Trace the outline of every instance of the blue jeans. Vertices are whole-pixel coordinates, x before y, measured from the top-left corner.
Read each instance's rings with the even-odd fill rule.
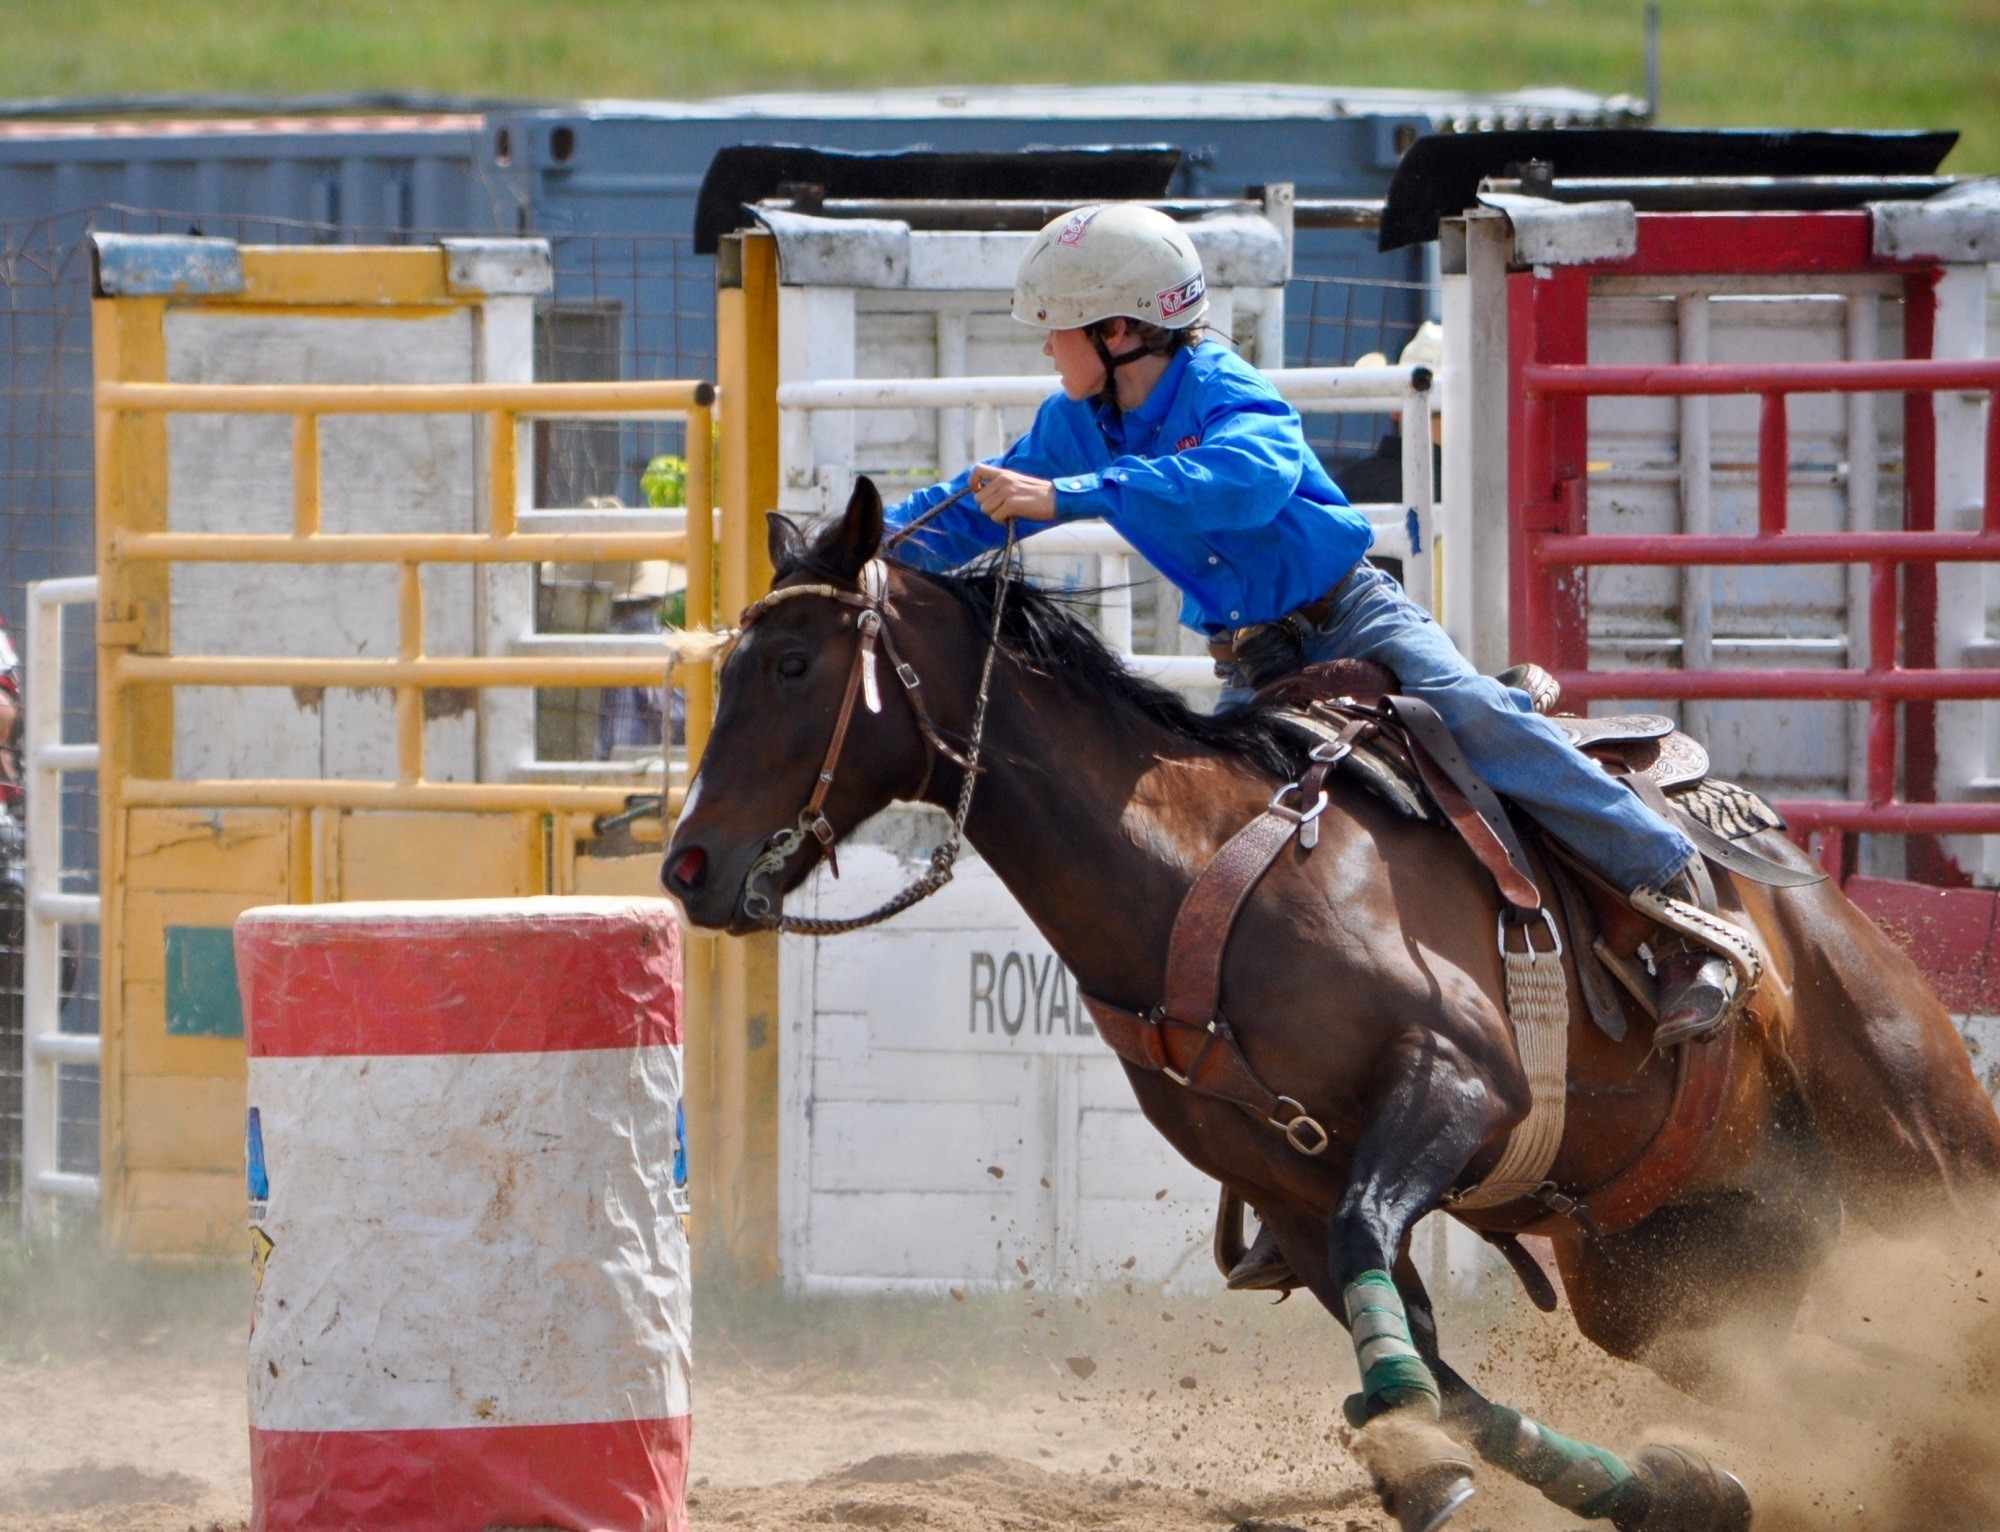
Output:
[[[1575,748],[1561,731],[1533,711],[1528,695],[1477,673],[1432,618],[1411,602],[1391,576],[1365,563],[1339,588],[1333,612],[1305,646],[1307,664],[1348,657],[1376,661],[1397,675],[1402,693],[1427,702],[1438,712],[1473,768],[1498,792],[1520,806],[1618,888],[1661,887],[1696,854],[1691,842]],[[1248,689],[1232,679],[1221,694],[1221,707],[1248,700]]]

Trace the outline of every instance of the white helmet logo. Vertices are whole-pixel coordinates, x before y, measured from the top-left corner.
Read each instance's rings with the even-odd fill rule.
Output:
[[[1205,282],[1202,274],[1198,273],[1181,284],[1157,293],[1156,300],[1159,314],[1164,318],[1172,318],[1202,299],[1205,292]]]
[[[1070,215],[1057,236],[1057,243],[1066,246],[1074,246],[1080,243],[1084,233],[1090,224],[1102,210],[1099,206],[1076,211]]]

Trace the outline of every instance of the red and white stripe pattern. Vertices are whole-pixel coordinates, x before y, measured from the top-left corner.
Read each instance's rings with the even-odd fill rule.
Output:
[[[267,908],[243,915],[234,934],[249,1048],[249,1091],[269,1193],[252,1204],[253,1244],[263,1255],[249,1351],[254,1528],[478,1529],[499,1525],[681,1532],[689,1434],[689,1261],[670,1195],[680,1083],[681,949],[670,906],[640,899],[530,899]]]

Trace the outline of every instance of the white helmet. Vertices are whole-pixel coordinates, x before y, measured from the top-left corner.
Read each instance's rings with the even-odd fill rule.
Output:
[[[1042,329],[1075,329],[1116,316],[1175,329],[1190,327],[1203,317],[1208,307],[1201,261],[1186,233],[1168,215],[1134,202],[1084,206],[1051,222],[1037,235],[1017,273],[1012,317]]]

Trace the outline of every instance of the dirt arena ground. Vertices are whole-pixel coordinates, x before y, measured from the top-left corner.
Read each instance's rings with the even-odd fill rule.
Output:
[[[1042,1529],[1387,1532],[1338,1416],[1355,1374],[1344,1337],[1309,1302],[1111,1292],[1086,1302],[1026,1292],[961,1300],[749,1304],[699,1315],[692,1518],[696,1527]],[[1654,1435],[1708,1448],[1750,1482],[1763,1532],[1819,1527],[1991,1531],[2000,1516],[2000,1264],[1864,1243],[1814,1294],[1780,1364],[1748,1371],[1726,1404],[1695,1405],[1642,1370],[1606,1360],[1577,1339],[1565,1313],[1543,1318],[1494,1286],[1450,1306],[1449,1349],[1475,1381],[1557,1426],[1625,1450]],[[0,1531],[196,1532],[243,1527],[249,1508],[239,1325],[242,1284],[234,1272],[142,1274],[91,1263],[82,1277],[23,1304],[52,1274],[12,1273],[18,1296],[0,1314]],[[1580,1524],[1489,1472],[1458,1527],[1552,1532]],[[94,1306],[80,1289],[94,1275],[117,1290]]]

